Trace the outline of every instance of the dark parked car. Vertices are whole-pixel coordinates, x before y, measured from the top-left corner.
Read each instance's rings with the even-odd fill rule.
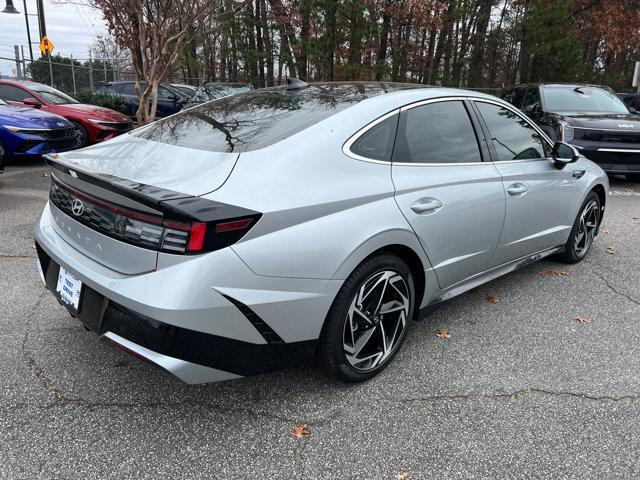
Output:
[[[105,82],[95,91],[102,92],[121,97],[124,101],[123,108],[123,113],[134,119],[139,106],[139,100],[136,91],[134,81],[117,81],[115,82]],[[186,96],[169,85],[161,84],[158,91],[158,98],[156,118],[162,118],[180,111],[189,100]],[[145,88],[144,82],[141,88]]]
[[[600,165],[606,172],[625,174],[629,180],[640,181],[640,121],[610,88],[596,85],[539,83],[513,86],[508,88],[503,92],[502,97],[523,111],[543,129],[552,140],[560,140],[571,144],[578,149],[581,154]]]
[[[637,115],[640,114],[640,93],[623,93],[618,95],[627,106],[631,112]]]
[[[253,88],[252,84],[238,83],[214,82],[205,82],[200,86],[195,94],[188,103],[185,108],[186,108],[227,96],[252,90]]]

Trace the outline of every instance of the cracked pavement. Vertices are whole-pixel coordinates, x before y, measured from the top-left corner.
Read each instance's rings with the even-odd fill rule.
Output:
[[[406,478],[541,478],[638,478],[640,474],[640,266],[640,187],[614,177],[603,229],[586,261],[571,267],[546,260],[480,287],[483,295],[469,291],[413,325],[407,341],[390,368],[368,383],[349,386],[326,379],[312,366],[216,384],[190,386],[102,341],[86,330],[44,290],[37,275],[31,228],[47,197],[49,179],[39,161],[24,165],[10,164],[0,179],[0,440],[0,479],[107,478],[325,478],[392,479],[406,473]],[[290,435],[293,424],[308,423],[310,434],[298,439]],[[435,336],[437,328],[446,328],[452,336],[446,341]],[[540,273],[551,268],[568,273],[562,277]],[[592,321],[583,325],[571,319],[579,315]],[[485,295],[495,295],[501,303],[487,302]]]

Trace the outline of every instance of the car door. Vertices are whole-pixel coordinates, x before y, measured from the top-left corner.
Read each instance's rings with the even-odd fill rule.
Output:
[[[179,97],[173,92],[164,86],[160,84],[158,91],[157,116],[160,117],[165,117],[177,112],[179,110],[178,103]]]
[[[556,168],[550,156],[552,146],[531,121],[511,107],[489,100],[475,100],[474,104],[482,120],[494,163],[502,178],[506,201],[506,215],[499,243],[492,261],[494,267],[565,243],[568,234],[572,227],[573,183],[576,179],[573,168],[569,166],[561,170]]]
[[[462,97],[430,100],[404,107],[401,112],[392,160],[392,177],[396,191],[395,197],[398,205],[417,235],[432,264],[441,288],[447,288],[485,270],[488,266],[498,241],[504,217],[505,199],[499,172],[491,161],[482,161],[489,155],[476,119],[469,116],[469,105]]]

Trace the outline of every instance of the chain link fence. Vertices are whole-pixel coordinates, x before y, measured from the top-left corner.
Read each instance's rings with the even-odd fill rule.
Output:
[[[25,59],[0,56],[0,78],[21,80],[26,79],[51,86],[68,94],[76,94],[83,91],[92,92],[104,82],[128,80],[134,80],[135,76],[128,60],[102,58],[76,59],[55,56],[50,59],[43,58],[32,61]],[[170,76],[166,83],[185,83],[198,86],[202,79],[188,77],[178,73]]]

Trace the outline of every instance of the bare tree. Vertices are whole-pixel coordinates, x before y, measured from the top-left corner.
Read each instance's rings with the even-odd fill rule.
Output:
[[[179,0],[89,0],[92,4],[102,12],[111,33],[122,48],[128,48],[131,53],[132,66],[135,75],[136,89],[140,103],[136,116],[139,125],[150,123],[155,119],[159,85],[171,70],[180,61],[192,27],[206,15],[214,11],[220,0],[191,0],[187,2]]]

